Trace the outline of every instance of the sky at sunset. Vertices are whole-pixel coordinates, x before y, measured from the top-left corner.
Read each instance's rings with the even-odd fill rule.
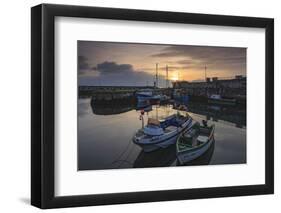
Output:
[[[203,81],[205,78],[205,65],[207,68],[207,77],[217,77],[228,78],[237,75],[246,75],[246,48],[219,47],[203,46],[175,45],[142,44],[132,43],[97,42],[92,41],[78,41],[78,69],[79,85],[108,86],[152,86],[155,80],[156,66],[158,62],[158,71],[159,79],[158,84],[161,88],[166,86],[166,64],[168,67],[168,78],[170,83],[177,80],[196,81]]]

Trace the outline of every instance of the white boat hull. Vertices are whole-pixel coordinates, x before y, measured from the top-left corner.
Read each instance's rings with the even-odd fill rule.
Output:
[[[141,146],[144,152],[150,152],[156,150],[160,148],[165,148],[171,145],[176,143],[177,138],[181,132],[191,127],[192,122],[192,118],[190,118],[181,126],[183,127],[178,127],[177,130],[176,130],[172,132],[171,133],[153,137],[152,139],[148,139],[138,140],[137,137],[135,137],[133,138],[133,142],[138,145]]]
[[[194,150],[189,150],[177,153],[177,157],[180,164],[183,164],[191,161],[194,160],[204,154],[210,147],[214,141],[214,137],[212,137],[202,148]]]
[[[144,152],[151,152],[156,150],[160,148],[166,148],[171,145],[176,143],[177,138],[176,136],[178,135],[176,135],[170,139],[164,141],[164,142],[156,144],[142,144],[138,143],[138,145],[142,148]]]

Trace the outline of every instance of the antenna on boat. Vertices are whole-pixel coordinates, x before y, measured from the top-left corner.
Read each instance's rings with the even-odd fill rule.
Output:
[[[170,87],[169,86],[168,73],[168,65],[166,65],[166,88]]]

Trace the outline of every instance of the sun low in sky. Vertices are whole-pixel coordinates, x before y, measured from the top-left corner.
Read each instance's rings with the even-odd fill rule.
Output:
[[[202,46],[180,45],[152,44],[128,43],[107,42],[93,41],[77,41],[78,57],[78,69],[79,85],[106,86],[153,86],[156,78],[156,64],[158,64],[158,83],[159,87],[165,87],[166,82],[167,75],[169,82],[181,80],[190,81],[205,81],[205,70],[208,77],[230,78],[239,75],[246,75],[246,48],[238,47],[222,47]],[[166,67],[168,67],[168,76],[167,74]]]

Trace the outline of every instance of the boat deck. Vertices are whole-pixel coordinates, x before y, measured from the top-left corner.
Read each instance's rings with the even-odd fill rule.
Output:
[[[177,127],[175,126],[169,126],[165,128],[164,132],[167,133],[177,130]]]
[[[169,133],[177,131],[178,127],[185,123],[190,118],[184,117],[179,117],[178,119],[177,117],[177,122],[173,124],[171,124],[163,128],[164,132],[164,135],[169,134]],[[156,136],[154,135],[155,136],[151,135],[147,135],[144,131],[145,130],[141,129],[136,132],[135,137],[145,139],[151,139]],[[163,136],[161,135],[160,135],[158,136]]]
[[[144,139],[148,139],[154,137],[154,136],[149,135],[145,134],[143,130],[139,130],[136,134],[136,137],[142,137]],[[164,133],[166,134],[174,131],[178,128],[176,126],[169,126],[165,128]]]
[[[205,139],[207,138],[208,139],[212,130],[212,127],[207,128],[205,127],[201,127],[198,129],[193,129],[189,131],[184,133],[180,139],[179,143],[178,144],[179,151],[187,149],[191,149],[199,146],[203,144],[201,143],[205,143],[209,141]],[[199,141],[201,140],[197,140],[201,137],[201,138],[205,140],[201,142]]]

